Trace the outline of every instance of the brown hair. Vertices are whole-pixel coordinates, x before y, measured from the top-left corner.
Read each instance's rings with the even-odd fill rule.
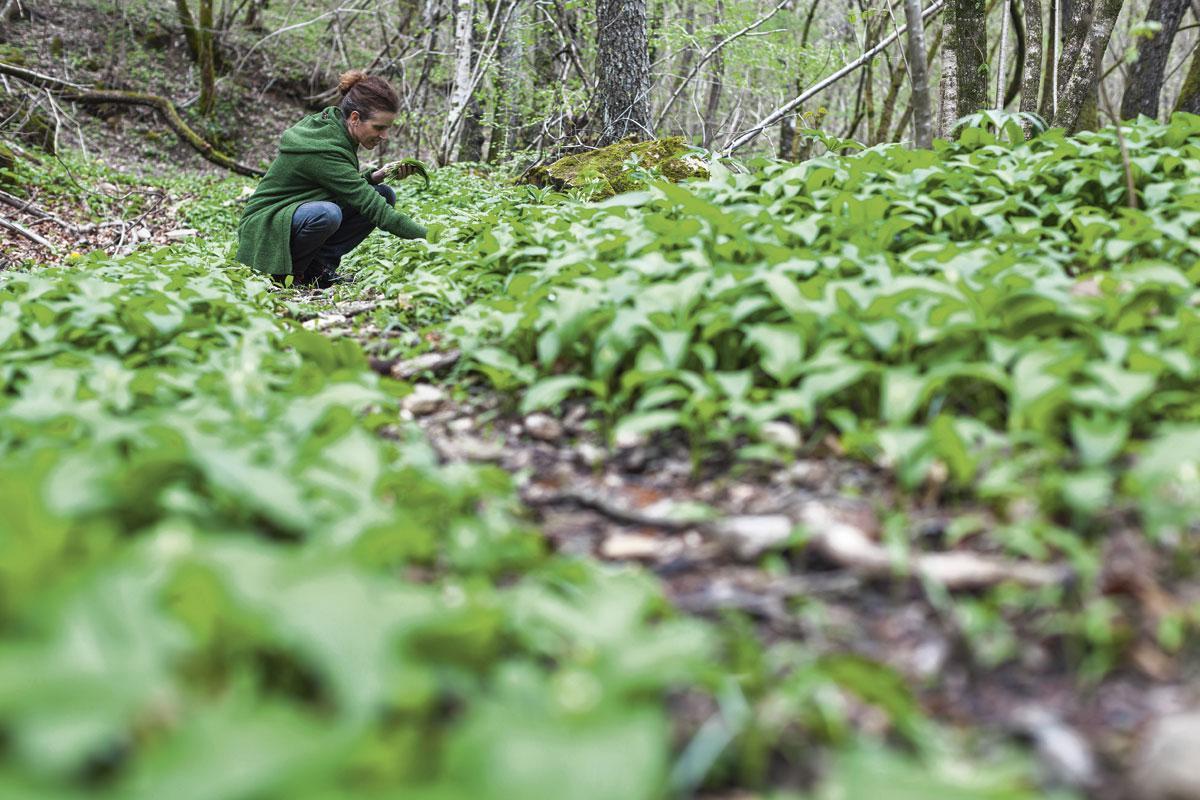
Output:
[[[376,76],[368,76],[361,70],[350,70],[340,76],[338,90],[343,96],[339,106],[346,118],[355,110],[364,119],[369,119],[375,112],[397,113],[399,109],[399,98],[393,87],[383,78]]]

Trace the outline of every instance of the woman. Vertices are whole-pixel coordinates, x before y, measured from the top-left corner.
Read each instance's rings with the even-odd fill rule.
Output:
[[[283,133],[279,153],[247,203],[239,225],[237,260],[273,276],[280,283],[289,273],[296,284],[313,284],[323,288],[340,281],[336,273],[341,257],[352,250],[376,227],[402,238],[425,238],[426,229],[395,209],[395,191],[381,183],[391,164],[373,172],[359,172],[358,146],[371,150],[386,139],[399,109],[399,98],[386,80],[355,70],[342,74],[338,88],[342,95],[341,103],[307,117]],[[410,168],[400,167],[395,172],[400,178],[412,173]]]

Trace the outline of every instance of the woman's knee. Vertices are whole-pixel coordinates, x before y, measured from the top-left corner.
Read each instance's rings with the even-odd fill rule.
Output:
[[[383,184],[376,184],[374,188],[385,200],[390,205],[394,206],[396,201],[396,195],[394,190],[390,186]]]
[[[331,234],[339,228],[342,222],[343,214],[337,204],[326,201],[317,201],[302,204],[295,213],[293,220],[294,224],[298,222],[303,229],[314,231],[320,230]]]

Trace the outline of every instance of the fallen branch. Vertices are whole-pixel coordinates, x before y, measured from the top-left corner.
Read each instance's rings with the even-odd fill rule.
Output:
[[[53,243],[29,229],[15,222],[0,217],[0,227],[10,230],[39,245],[44,247],[52,252],[57,252],[57,248]]]
[[[723,158],[729,156],[736,150],[752,141],[766,129],[781,119],[794,109],[842,78],[863,67],[888,46],[906,32],[907,24],[895,30],[857,59],[819,82],[767,116],[750,129],[727,144],[720,154]],[[922,19],[926,23],[944,8],[945,0],[937,0],[923,12]]]
[[[800,520],[809,532],[807,547],[861,577],[885,579],[908,573],[950,591],[975,590],[1009,582],[1035,587],[1063,584],[1071,575],[1068,567],[1004,559],[966,551],[915,553],[898,562],[894,554],[857,527],[841,521],[822,503],[808,503],[801,511]],[[784,515],[733,516],[712,520],[680,519],[645,512],[617,501],[606,492],[584,485],[555,490],[532,486],[525,489],[521,498],[528,504],[538,506],[567,503],[593,510],[620,524],[650,527],[677,533],[695,530],[719,542],[735,557],[744,561],[753,561],[769,550],[785,546],[793,540],[794,524]]]
[[[378,373],[401,380],[408,380],[427,371],[435,373],[443,372],[454,366],[461,357],[461,352],[458,348],[443,352],[429,353],[402,361],[389,361],[377,359],[371,359],[370,366]]]
[[[248,177],[262,177],[266,172],[244,164],[217,150],[187,125],[169,99],[156,95],[144,93],[112,90],[96,90],[9,64],[0,62],[0,74],[7,74],[57,94],[66,100],[86,104],[116,104],[145,106],[157,110],[169,128],[209,162]]]

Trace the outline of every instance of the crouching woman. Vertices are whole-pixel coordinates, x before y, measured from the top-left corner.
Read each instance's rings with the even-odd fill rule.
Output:
[[[352,251],[376,226],[402,239],[425,238],[426,229],[395,209],[395,191],[381,183],[391,165],[375,171],[360,172],[357,148],[372,150],[386,139],[399,108],[399,98],[386,80],[355,70],[342,74],[338,89],[342,95],[341,103],[306,117],[283,133],[278,154],[246,205],[238,229],[237,260],[283,281],[290,274],[296,284],[313,284],[323,288],[340,281],[337,271],[342,256]],[[402,178],[409,172],[402,166],[393,173]]]

